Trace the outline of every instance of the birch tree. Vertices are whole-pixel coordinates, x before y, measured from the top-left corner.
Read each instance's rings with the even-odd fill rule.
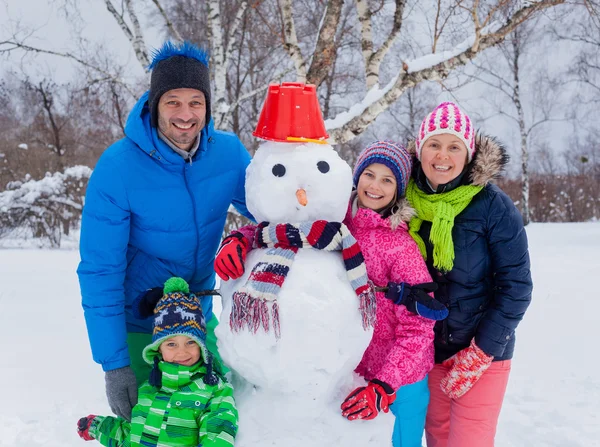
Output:
[[[292,2],[288,0],[257,0],[253,1],[211,0],[201,3],[190,0],[153,0],[144,3],[140,0],[94,0],[105,2],[108,13],[118,24],[141,66],[146,66],[149,56],[144,27],[139,15],[141,8],[152,8],[162,20],[165,32],[174,39],[187,38],[197,41],[207,38],[212,58],[214,119],[217,128],[231,128],[233,114],[241,104],[251,98],[262,97],[268,83],[289,79],[286,74],[292,70],[292,79],[327,87],[332,97],[343,95],[350,86],[329,82],[338,59],[355,60],[353,52],[358,51],[360,63],[354,63],[352,70],[362,79],[361,94],[341,111],[339,106],[330,108],[332,113],[326,123],[333,143],[345,143],[360,135],[407,92],[424,81],[442,81],[458,68],[466,64],[488,49],[503,42],[508,35],[541,12],[562,4],[567,0],[542,0],[527,2],[516,0],[424,0],[396,0],[392,1],[342,0]],[[273,37],[267,44],[271,67],[278,65],[279,69],[262,78],[262,85],[255,88],[237,89],[241,96],[232,97],[229,75],[240,68],[239,61],[245,58],[240,42],[249,42],[258,30],[252,27],[240,28],[249,14],[256,17],[256,23],[261,23]],[[423,10],[430,28],[428,51],[422,51],[411,58],[401,54],[401,41],[405,38],[405,22],[411,19],[417,5]],[[185,4],[205,17],[207,27],[193,37],[181,32],[172,14]],[[353,7],[358,46],[338,40],[344,7]],[[321,18],[314,32],[305,32],[307,23],[315,17]],[[458,42],[449,29],[459,27],[464,38]],[[14,46],[16,42],[0,42],[0,50]],[[62,55],[83,64],[87,62],[67,53]],[[17,42],[21,49],[33,50],[23,42]],[[393,73],[391,80],[383,77],[384,73]],[[227,20],[223,18],[222,10],[227,10]]]
[[[535,23],[533,22],[514,30],[496,51],[483,60],[472,64],[480,71],[476,79],[491,89],[490,99],[495,91],[501,93],[499,100],[487,99],[487,104],[493,115],[500,115],[506,118],[518,128],[521,161],[520,168],[521,187],[520,202],[524,224],[528,225],[531,220],[530,197],[530,169],[529,165],[530,145],[530,138],[539,127],[553,122],[566,120],[566,116],[555,111],[559,93],[556,81],[550,79],[545,65],[539,61],[526,67],[524,62],[533,61],[534,54],[544,50],[533,45],[542,37],[535,30]]]

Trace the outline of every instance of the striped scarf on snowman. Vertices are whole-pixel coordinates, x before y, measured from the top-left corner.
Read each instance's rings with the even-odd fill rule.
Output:
[[[359,299],[359,309],[361,313],[363,328],[373,327],[375,322],[376,300],[372,285],[368,279],[363,255],[357,242],[343,223],[319,220],[297,224],[271,224],[264,222],[257,226],[254,242],[254,248],[268,248],[262,258],[254,267],[245,285],[234,293],[230,318],[231,329],[238,332],[244,327],[255,334],[261,326],[268,333],[272,325],[276,338],[280,338],[279,307],[277,301],[278,295],[292,265],[299,248],[309,248],[328,251],[341,251],[349,280]]]

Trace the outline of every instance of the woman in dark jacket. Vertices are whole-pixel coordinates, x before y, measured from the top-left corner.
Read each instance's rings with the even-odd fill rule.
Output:
[[[430,399],[426,427],[428,447],[493,447],[496,427],[508,379],[515,341],[514,333],[531,300],[532,285],[527,240],[521,216],[511,200],[501,189],[489,182],[499,175],[508,158],[503,147],[490,138],[476,135],[470,118],[454,103],[443,103],[431,112],[422,123],[414,148],[417,159],[412,180],[407,188],[407,198],[418,213],[410,223],[410,230],[426,259],[431,274],[439,287],[434,296],[449,308],[449,317],[435,325],[435,366],[429,375]]]

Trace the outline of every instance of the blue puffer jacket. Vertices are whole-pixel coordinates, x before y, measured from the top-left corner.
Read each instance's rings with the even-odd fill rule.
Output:
[[[466,173],[453,187],[463,184],[485,185],[484,189],[476,195],[466,209],[455,218],[452,234],[455,256],[453,268],[450,272],[442,273],[433,267],[433,248],[429,238],[432,223],[424,221],[419,232],[428,249],[427,263],[432,277],[440,287],[434,296],[449,307],[449,317],[435,325],[435,361],[440,363],[468,346],[473,338],[482,350],[499,361],[512,358],[515,344],[515,331],[531,301],[532,287],[527,239],[521,215],[509,197],[500,188],[488,182],[499,175],[508,159],[503,148],[492,139],[485,137],[477,137],[477,152]],[[430,191],[419,163],[415,167],[415,181],[421,190]]]
[[[126,344],[127,332],[152,332],[151,320],[136,320],[131,311],[131,303],[142,292],[153,287],[162,286],[167,279],[174,276],[183,277],[190,285],[191,290],[213,289],[215,284],[213,264],[229,206],[233,204],[242,214],[251,217],[245,206],[245,171],[251,157],[235,134],[213,130],[212,122],[201,131],[199,148],[191,162],[187,162],[159,139],[156,129],[151,127],[146,92],[130,113],[125,130],[126,137],[111,145],[100,158],[88,184],[82,220],[80,247],[81,261],[78,271],[85,317],[94,360],[102,365],[105,371],[127,366],[130,362]],[[204,314],[208,320],[212,315],[212,299],[206,296],[202,302]]]

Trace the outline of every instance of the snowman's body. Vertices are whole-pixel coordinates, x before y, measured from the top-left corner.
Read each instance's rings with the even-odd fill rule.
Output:
[[[280,338],[276,338],[273,330],[267,332],[261,328],[255,333],[244,328],[236,332],[229,325],[233,294],[243,286],[256,263],[264,259],[265,249],[253,249],[247,257],[245,274],[237,280],[222,283],[223,309],[217,331],[219,351],[225,362],[234,372],[235,397],[239,412],[239,429],[235,447],[292,446],[312,447],[390,445],[394,417],[385,413],[370,421],[349,421],[341,416],[340,403],[355,386],[364,385],[364,381],[353,373],[370,341],[373,331],[363,329],[358,297],[350,284],[341,253],[301,247],[296,255],[277,297],[280,325]],[[351,171],[330,146],[313,144],[301,145],[292,149],[289,144],[268,143],[259,149],[247,173],[246,186],[248,207],[258,221],[297,223],[318,220],[341,221],[345,214],[351,188]],[[295,193],[300,188],[305,191],[308,203],[304,206],[298,204]],[[284,166],[287,175],[268,178],[274,171],[274,165]],[[330,168],[323,174],[323,162]],[[267,186],[262,180],[271,180]]]

